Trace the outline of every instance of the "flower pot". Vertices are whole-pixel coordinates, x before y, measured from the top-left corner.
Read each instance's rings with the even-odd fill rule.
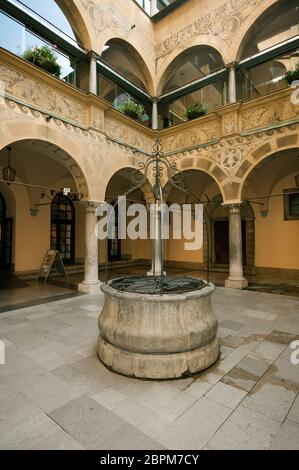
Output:
[[[125,110],[125,114],[130,117],[136,120],[138,120],[138,116],[139,117],[137,112],[129,110]]]
[[[45,61],[41,62],[37,60],[36,61],[33,57],[29,59],[29,63],[30,62],[53,75],[59,76],[57,64],[54,64],[54,63],[50,61]]]
[[[188,113],[188,116],[187,116],[189,120],[192,120],[203,116],[207,113],[204,111],[196,111]]]
[[[294,71],[294,72],[290,74],[285,76],[285,80],[287,81],[289,85],[291,85],[293,81],[299,81],[299,69],[298,71]]]

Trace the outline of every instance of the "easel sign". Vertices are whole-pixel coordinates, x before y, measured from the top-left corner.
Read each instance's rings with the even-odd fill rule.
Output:
[[[43,279],[46,284],[48,277],[52,270],[53,268],[57,273],[65,275],[67,278],[67,273],[62,259],[59,251],[57,250],[48,250],[45,257],[37,276],[37,280],[42,279]]]

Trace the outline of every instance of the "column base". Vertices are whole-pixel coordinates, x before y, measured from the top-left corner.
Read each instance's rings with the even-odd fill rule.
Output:
[[[147,272],[147,276],[154,276],[154,273],[152,269],[151,271]],[[156,271],[155,276],[161,276],[161,272],[157,272]],[[163,271],[163,275],[166,276],[166,271]]]
[[[93,295],[102,293],[101,292],[101,288],[100,290],[101,283],[100,281],[92,283],[85,282],[83,281],[82,283],[78,284],[78,290],[79,292],[83,292],[89,294],[93,294]]]
[[[226,288],[243,289],[247,287],[248,286],[248,282],[247,279],[243,278],[239,279],[235,279],[227,278],[225,281],[225,286]]]

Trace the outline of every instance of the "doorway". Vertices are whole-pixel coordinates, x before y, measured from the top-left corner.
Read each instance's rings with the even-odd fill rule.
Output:
[[[75,209],[73,203],[69,197],[59,193],[53,199],[51,206],[51,249],[59,251],[63,261],[66,264],[73,264],[75,261]]]
[[[13,225],[13,219],[9,217],[8,219],[6,216],[6,203],[4,197],[0,192],[0,271],[5,271],[3,272],[11,271],[12,267],[12,247]]]
[[[229,220],[228,219],[224,220],[214,220],[214,257],[214,265],[229,266]],[[242,219],[242,240],[243,262],[246,266],[247,255],[246,244],[247,246],[246,233],[246,221]]]

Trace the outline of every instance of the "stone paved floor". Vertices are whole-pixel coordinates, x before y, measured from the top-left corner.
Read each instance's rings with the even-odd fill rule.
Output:
[[[0,449],[277,449],[299,449],[299,365],[292,365],[290,358],[293,351],[290,346],[291,341],[299,340],[299,298],[246,291],[237,291],[218,288],[213,299],[214,308],[219,320],[219,333],[222,343],[220,360],[209,370],[189,379],[161,382],[141,381],[120,376],[108,371],[96,357],[97,319],[103,300],[103,296],[83,296],[30,307],[0,315],[0,339],[6,343],[6,365],[0,365]]]

